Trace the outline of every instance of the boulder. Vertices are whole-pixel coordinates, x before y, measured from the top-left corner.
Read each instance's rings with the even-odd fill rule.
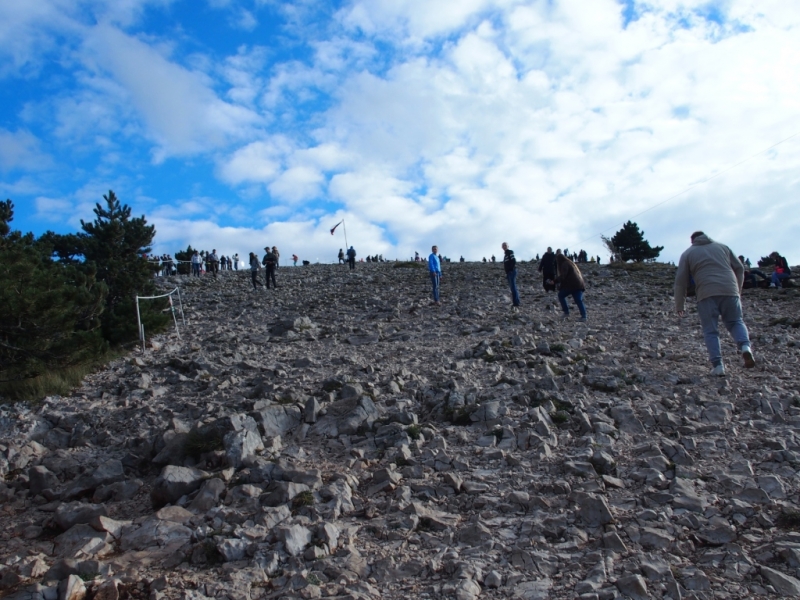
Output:
[[[204,480],[208,478],[209,474],[198,469],[168,465],[164,467],[159,477],[155,480],[151,494],[152,504],[157,508],[177,501],[183,496],[191,493],[199,489]]]

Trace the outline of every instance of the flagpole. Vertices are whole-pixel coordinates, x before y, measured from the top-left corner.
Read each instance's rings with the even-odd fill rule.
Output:
[[[347,242],[346,225],[344,219],[342,219],[342,222],[345,239],[346,245],[346,246],[344,247],[349,248],[348,241]]]

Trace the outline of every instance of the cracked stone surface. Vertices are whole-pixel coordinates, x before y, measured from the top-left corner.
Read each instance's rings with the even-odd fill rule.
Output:
[[[800,595],[800,458],[799,299],[794,290],[744,290],[743,303],[758,367],[743,370],[731,339],[722,334],[728,376],[711,379],[696,313],[683,320],[671,314],[674,268],[662,265],[622,269],[584,264],[589,322],[562,321],[555,296],[541,291],[535,263],[518,263],[522,309],[514,313],[500,264],[445,264],[441,307],[431,306],[426,271],[383,264],[360,264],[355,272],[332,264],[278,269],[279,289],[251,291],[248,272],[223,272],[218,279],[169,279],[161,284],[181,287],[188,325],[150,339],[149,345],[93,374],[68,397],[47,397],[42,403],[0,406],[0,498],[4,526],[0,531],[0,595],[10,598],[346,598],[371,599],[445,598],[765,598]]]

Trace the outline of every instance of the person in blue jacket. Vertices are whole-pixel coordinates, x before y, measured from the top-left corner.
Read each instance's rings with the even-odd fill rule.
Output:
[[[439,306],[440,304],[439,297],[440,299],[440,279],[442,275],[440,260],[438,256],[438,248],[435,244],[432,248],[432,252],[428,258],[428,268],[432,284],[433,305]]]
[[[518,289],[516,283],[517,270],[516,265],[516,261],[513,250],[509,248],[507,243],[503,242],[501,247],[504,251],[503,266],[510,288],[512,296],[512,310],[518,310],[521,304]]]

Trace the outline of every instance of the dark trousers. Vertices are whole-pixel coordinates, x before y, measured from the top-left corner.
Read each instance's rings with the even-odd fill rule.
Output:
[[[517,270],[515,268],[513,271],[505,273],[508,281],[512,296],[512,302],[513,306],[521,306],[520,298],[518,290],[516,283]]]
[[[277,286],[275,275],[275,267],[267,266],[265,276],[266,286],[269,290],[270,286],[270,279],[275,289]]]
[[[262,285],[257,276],[257,271],[255,270],[251,270],[251,277],[253,288],[256,289],[258,285]]]
[[[350,270],[354,270],[355,266],[355,257],[352,257],[348,259]]]

